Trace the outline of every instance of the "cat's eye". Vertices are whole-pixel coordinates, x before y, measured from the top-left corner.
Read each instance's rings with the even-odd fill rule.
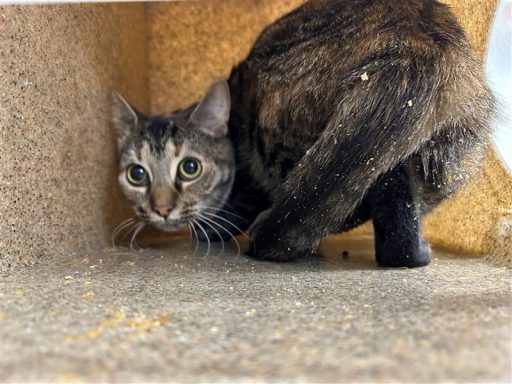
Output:
[[[143,186],[147,184],[148,182],[148,173],[142,166],[134,164],[133,164],[128,167],[127,172],[127,178],[130,183],[131,184],[135,186]]]
[[[178,170],[178,175],[182,180],[189,181],[196,179],[201,174],[202,170],[202,166],[200,161],[196,159],[192,158],[186,158],[179,163]]]

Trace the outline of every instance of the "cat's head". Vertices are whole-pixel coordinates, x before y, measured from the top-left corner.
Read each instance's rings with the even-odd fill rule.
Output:
[[[214,213],[222,207],[231,191],[235,170],[233,148],[227,136],[230,105],[230,97],[228,85],[224,80],[218,80],[211,87],[198,105],[173,113],[169,116],[146,116],[134,109],[120,95],[114,94],[114,124],[118,133],[119,167],[119,183],[125,195],[132,204],[135,211],[143,220],[163,230],[174,231],[189,224],[199,214]]]

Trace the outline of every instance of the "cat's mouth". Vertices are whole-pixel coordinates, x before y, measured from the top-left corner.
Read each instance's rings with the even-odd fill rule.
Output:
[[[168,232],[174,232],[179,230],[191,224],[196,219],[196,215],[199,213],[195,210],[188,210],[185,212],[180,212],[181,214],[177,217],[173,217],[171,215],[164,217],[155,213],[152,213],[142,207],[139,206],[135,208],[137,214],[140,218],[144,222],[158,229]]]
[[[152,214],[142,208],[137,208],[137,213],[144,222],[160,230],[167,232],[176,232],[189,227],[192,232],[196,228],[207,237],[207,233],[213,233],[214,237],[224,238],[225,237],[230,238],[239,233],[243,233],[233,221],[241,217],[236,214],[224,209],[210,206],[206,207],[202,207],[190,206],[193,204],[187,204],[179,213],[179,217],[172,217],[172,215],[165,217],[156,214]]]
[[[155,220],[145,219],[149,224],[161,230],[168,232],[174,232],[184,228],[190,224],[193,218],[180,218],[176,219]]]

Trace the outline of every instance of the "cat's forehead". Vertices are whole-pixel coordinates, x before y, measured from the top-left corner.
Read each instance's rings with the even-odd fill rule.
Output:
[[[224,143],[220,141],[216,141],[193,126],[189,121],[190,114],[193,108],[176,111],[169,115],[161,116],[163,115],[145,116],[140,123],[138,133],[132,142],[132,149],[140,151],[144,146],[151,155],[160,158],[172,155],[168,153],[171,148],[173,154],[178,152],[183,148],[187,148],[189,152],[197,153],[207,157],[218,153],[219,148],[224,148]]]
[[[174,140],[170,139],[166,141],[165,145],[162,145],[161,151],[156,152],[154,147],[151,146],[148,141],[142,142],[142,145],[133,152],[138,160],[146,163],[156,165],[161,162],[166,163],[173,160],[173,159],[180,158],[186,153],[191,152],[186,144],[177,144]]]
[[[142,132],[143,141],[145,141],[153,151],[158,153],[166,151],[166,145],[168,141],[180,141],[179,126],[177,122],[173,119],[165,117],[156,116],[148,119],[145,123]]]

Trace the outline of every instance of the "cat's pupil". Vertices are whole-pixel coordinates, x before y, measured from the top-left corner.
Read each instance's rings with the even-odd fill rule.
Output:
[[[184,162],[183,166],[183,170],[184,170],[186,174],[192,175],[196,173],[198,170],[198,165],[196,161],[192,160],[188,160]]]
[[[145,169],[139,166],[134,166],[130,171],[130,175],[133,180],[138,181],[142,181],[145,179],[146,173]]]

